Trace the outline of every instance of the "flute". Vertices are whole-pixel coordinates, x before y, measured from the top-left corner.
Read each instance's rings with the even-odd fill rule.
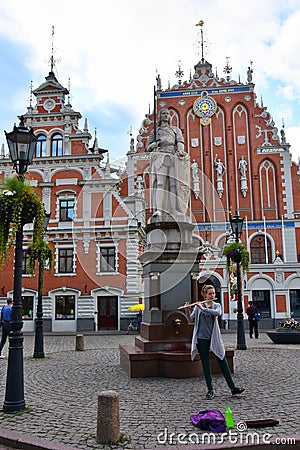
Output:
[[[196,302],[191,304],[185,305],[178,307],[178,310],[185,309],[185,308],[194,306],[199,302]],[[201,301],[201,303],[205,303],[209,302],[208,303],[212,301],[216,301],[218,299],[214,298],[216,299],[206,300]]]

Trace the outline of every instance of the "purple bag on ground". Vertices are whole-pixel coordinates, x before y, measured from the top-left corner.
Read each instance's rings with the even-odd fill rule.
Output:
[[[226,421],[224,415],[218,410],[205,410],[190,416],[191,421],[196,427],[213,432],[226,432]]]

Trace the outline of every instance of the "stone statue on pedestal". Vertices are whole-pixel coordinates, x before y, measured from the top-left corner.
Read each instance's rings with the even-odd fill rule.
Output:
[[[168,108],[164,108],[159,111],[157,128],[150,133],[149,139],[146,151],[151,152],[152,190],[152,207],[154,210],[153,218],[168,220],[184,219],[188,203],[190,191],[190,182],[189,177],[190,167],[188,154],[184,150],[184,142],[181,130],[178,127],[170,125],[171,120]]]

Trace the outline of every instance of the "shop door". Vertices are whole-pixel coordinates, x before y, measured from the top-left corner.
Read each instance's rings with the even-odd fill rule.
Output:
[[[98,319],[98,330],[107,330],[111,329],[113,330],[117,329],[118,319],[118,309],[117,305],[118,297],[112,296],[97,296]]]

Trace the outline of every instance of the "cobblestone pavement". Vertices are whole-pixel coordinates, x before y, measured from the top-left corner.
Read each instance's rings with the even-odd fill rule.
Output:
[[[81,449],[99,449],[104,447],[96,443],[97,401],[99,392],[109,389],[117,391],[120,396],[120,430],[129,440],[121,446],[127,449],[152,449],[162,447],[175,447],[181,443],[202,442],[203,432],[191,425],[190,415],[205,409],[218,409],[224,413],[227,405],[231,407],[236,424],[248,420],[269,418],[278,419],[280,423],[275,427],[249,430],[249,434],[258,433],[258,440],[266,433],[270,435],[267,439],[273,442],[278,438],[286,439],[299,435],[299,400],[300,396],[299,373],[299,345],[274,345],[265,333],[261,333],[259,339],[247,340],[247,350],[235,351],[234,362],[235,371],[234,378],[237,386],[246,388],[245,393],[239,397],[232,397],[221,375],[214,375],[215,399],[205,400],[206,389],[204,379],[173,379],[157,378],[129,379],[119,364],[119,344],[134,342],[135,335],[113,334],[93,334],[85,336],[85,351],[75,352],[76,336],[45,335],[45,359],[32,359],[34,340],[32,335],[24,335],[24,361],[25,399],[28,411],[19,415],[0,412],[0,427],[24,433]],[[0,361],[0,386],[3,402],[5,395],[7,358]],[[236,333],[226,329],[222,335],[227,348],[236,348]],[[231,443],[229,433],[224,440]],[[235,428],[240,440],[242,434]],[[214,435],[216,439],[221,439],[220,435]]]

